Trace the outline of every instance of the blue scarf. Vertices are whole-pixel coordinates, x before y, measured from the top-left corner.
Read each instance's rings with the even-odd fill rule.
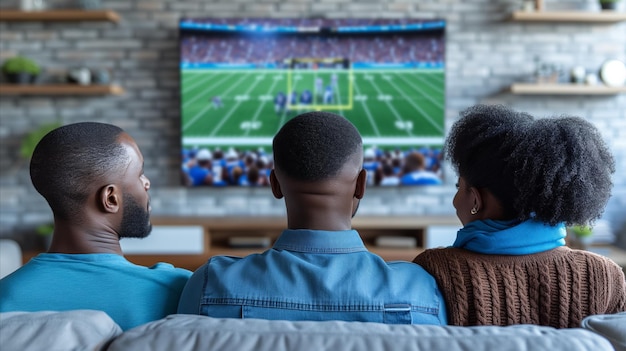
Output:
[[[565,245],[566,228],[563,223],[553,226],[531,219],[523,222],[516,221],[477,220],[469,223],[458,231],[453,247],[466,249],[472,251],[485,254],[520,255],[531,254],[550,250]]]

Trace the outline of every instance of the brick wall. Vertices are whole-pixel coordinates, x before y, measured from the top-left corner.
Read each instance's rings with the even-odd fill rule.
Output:
[[[531,77],[535,69],[535,59],[560,64],[567,70],[576,65],[597,69],[606,58],[626,59],[626,22],[614,24],[586,24],[522,23],[505,21],[510,11],[521,7],[521,1],[499,0],[454,0],[434,1],[398,0],[376,1],[342,0],[221,0],[217,1],[131,0],[102,0],[103,7],[117,11],[123,19],[118,23],[100,22],[70,23],[0,23],[0,61],[19,53],[33,57],[45,67],[49,80],[66,69],[83,65],[111,69],[114,79],[127,91],[123,96],[73,97],[0,97],[0,157],[0,237],[15,237],[27,246],[32,242],[32,227],[52,219],[47,205],[31,186],[26,163],[18,157],[20,139],[33,127],[56,120],[66,123],[81,121],[104,121],[119,125],[135,137],[144,154],[146,173],[152,182],[152,202],[155,215],[241,216],[251,221],[254,216],[284,215],[283,202],[273,199],[269,189],[186,189],[179,187],[178,159],[179,117],[177,21],[182,16],[225,16],[289,17],[310,16],[346,17],[402,17],[443,18],[447,20],[447,42],[446,117],[448,128],[461,109],[476,103],[502,103],[542,116],[566,113],[585,117],[599,127],[617,157],[614,194],[604,216],[615,228],[621,227],[626,220],[626,94],[611,96],[532,96],[514,95],[504,92],[508,85]],[[369,189],[358,215],[386,215],[455,214],[451,202],[454,192],[454,175],[449,171],[446,186],[432,189]],[[595,1],[546,1],[547,8],[568,8],[595,7]],[[76,1],[48,1],[48,7],[55,8],[73,7]],[[3,1],[0,7],[15,8],[19,1]]]

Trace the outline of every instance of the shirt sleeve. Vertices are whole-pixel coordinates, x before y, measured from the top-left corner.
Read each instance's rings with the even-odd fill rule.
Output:
[[[625,277],[624,272],[617,264],[613,263],[615,267],[613,277],[614,277],[614,281],[612,285],[614,287],[613,294],[613,298],[615,302],[611,304],[612,310],[607,311],[607,313],[617,313],[626,311],[626,281]]]
[[[442,325],[448,325],[446,304],[444,299],[439,289],[437,288],[438,295],[440,298],[440,305],[438,317],[441,324]]]
[[[432,254],[437,251],[429,250],[425,250],[413,259],[413,263],[415,263],[419,265],[431,275],[432,275],[435,281],[436,293],[437,296],[440,300],[440,306],[438,316],[441,325],[448,325],[447,312],[446,301],[443,296],[442,290],[440,288],[436,277],[431,273],[432,271],[431,263],[436,262],[436,257]]]
[[[205,277],[206,265],[204,265],[197,270],[196,270],[189,280],[187,282],[181,294],[178,306],[178,314],[200,314],[201,301],[203,294],[203,289]]]

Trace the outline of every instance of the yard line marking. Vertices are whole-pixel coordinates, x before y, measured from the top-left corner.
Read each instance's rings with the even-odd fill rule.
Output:
[[[338,77],[335,82],[333,83],[332,79],[332,75],[330,80],[331,80],[330,84],[333,85],[334,83],[333,89],[333,95],[336,96],[337,101],[340,106],[343,105],[340,92],[341,91]],[[345,117],[344,112],[343,110],[341,110],[337,111],[338,114]]]
[[[424,91],[418,86],[409,81],[407,81],[409,80],[401,75],[400,74],[400,78],[406,82],[409,85],[422,94],[423,97],[429,100],[438,108],[443,110],[443,106],[439,102],[434,100],[429,94],[424,93]]]
[[[199,78],[190,83],[190,85],[185,87],[182,92],[183,94],[187,93],[191,90],[196,88],[199,85],[205,82],[206,81],[211,79],[211,75],[201,74],[196,74],[199,73],[203,73],[201,72],[194,72],[195,76]]]
[[[267,100],[263,100],[262,103],[258,103],[257,105],[258,105],[252,119],[252,123],[258,119],[260,113],[267,102]],[[269,90],[269,91],[270,96],[274,96],[270,93],[273,92],[275,87],[278,82],[275,75],[272,79],[272,84]],[[247,137],[249,135],[250,129],[247,129],[244,134]],[[287,95],[286,99],[289,99],[289,95]],[[271,98],[269,101],[273,101]],[[283,111],[284,115],[285,111]]]
[[[183,131],[187,130],[193,124],[204,115],[205,112],[212,108],[212,104],[206,104],[208,105],[204,108],[183,126]],[[239,78],[235,84],[232,84],[230,88],[224,92],[224,95],[228,94],[231,90],[235,89],[241,82],[245,80],[246,77],[250,75],[250,73],[243,75]],[[234,104],[234,107],[239,105],[238,104]],[[203,96],[200,94],[198,94],[198,96]],[[231,114],[232,112],[232,107],[231,109]]]
[[[418,75],[414,76],[422,82],[434,89],[438,92],[442,94],[444,93],[443,89],[441,87],[434,85],[423,77]]]
[[[182,143],[185,145],[222,145],[241,146],[272,145],[272,137],[250,137],[246,138],[234,137],[183,137]]]
[[[293,91],[297,91],[296,87],[298,82],[302,80],[302,77],[299,72],[298,75],[294,76],[294,81],[290,91],[287,92],[287,108],[281,115],[277,129],[275,133],[275,135],[286,122],[286,120],[287,114],[290,113],[291,99],[291,95]],[[283,72],[284,75],[287,75],[287,72]]]
[[[369,109],[366,102],[368,100],[361,100],[363,101],[359,101],[362,103],[368,119],[377,136],[380,137],[380,132],[377,127],[377,125],[374,120],[370,110]],[[353,84],[353,85],[357,94],[361,95],[359,87],[357,83],[356,78]]]
[[[440,132],[442,133],[444,132],[443,127],[435,122],[430,115],[423,110],[420,106],[415,103],[411,97],[406,94],[403,90],[398,88],[395,84],[390,85],[407,100],[406,101],[419,111],[422,116],[434,127]],[[437,108],[439,105],[432,98],[428,96],[420,89],[412,85],[413,88],[419,91],[422,95],[432,102],[434,102]],[[406,81],[406,79],[400,75],[402,79]]]
[[[183,109],[189,106],[189,104],[190,104],[203,97],[207,97],[203,94],[205,92],[203,91],[201,92],[196,94],[191,100],[187,101],[185,101],[183,105]],[[222,83],[230,78],[230,75],[222,77],[218,82],[212,84],[210,88],[215,88],[219,87]],[[207,76],[206,79],[194,85],[193,84],[193,89],[202,83],[205,83],[206,80],[210,80],[211,76]],[[189,89],[192,89],[192,87],[189,87]],[[187,93],[183,92],[183,95]]]
[[[272,137],[250,137],[246,138],[234,137],[183,137],[181,142],[185,145],[224,145],[241,146],[272,145]],[[413,147],[416,145],[441,145],[444,141],[444,137],[415,137],[411,138],[405,137],[401,138],[397,137],[383,137],[379,138],[375,137],[363,137],[363,145],[392,146],[408,146]]]
[[[201,74],[196,74],[196,72],[190,71],[184,72],[186,71],[182,71],[181,74],[181,78],[186,81],[190,84],[194,84],[199,80],[203,80],[203,78],[207,78]]]
[[[385,102],[395,117],[397,121],[403,121],[402,118],[398,112],[388,99],[384,99]],[[374,80],[371,80],[371,84],[377,92],[379,97],[380,96],[386,96],[380,89],[376,83],[376,79],[372,79]],[[412,132],[410,130],[406,130],[407,134],[412,137],[414,136]]]
[[[231,108],[224,118],[222,118],[218,124],[214,127],[212,131],[209,135],[209,137],[214,137],[217,132],[232,115],[238,107],[239,107],[240,103],[235,103]],[[259,79],[255,79],[253,84],[250,85],[248,89],[244,94],[246,95],[250,95],[250,92],[262,81]],[[234,88],[235,85],[234,85],[230,88]]]

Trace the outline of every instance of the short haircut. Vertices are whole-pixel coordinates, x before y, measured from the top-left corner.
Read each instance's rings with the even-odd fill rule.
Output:
[[[303,181],[314,181],[325,180],[338,174],[348,160],[357,153],[362,153],[362,139],[358,131],[352,123],[342,116],[327,112],[307,112],[294,117],[283,126],[273,139],[273,148],[275,167],[281,170],[290,178]]]
[[[78,214],[93,188],[94,183],[110,172],[114,172],[130,162],[130,158],[125,149],[118,141],[119,136],[124,132],[121,128],[108,124],[92,122],[81,122],[60,127],[45,135],[35,148],[30,164],[30,172],[31,180],[35,188],[48,202],[56,218],[67,219]]]
[[[614,159],[597,129],[589,122],[579,117],[565,116],[537,119],[529,114],[515,111],[502,105],[478,105],[461,112],[461,119],[454,124],[446,140],[444,148],[447,156],[458,173],[470,186],[488,189],[500,202],[509,216],[523,220],[534,218],[553,225],[562,222],[568,224],[588,224],[601,216],[609,198],[612,186],[611,176],[615,171]]]

